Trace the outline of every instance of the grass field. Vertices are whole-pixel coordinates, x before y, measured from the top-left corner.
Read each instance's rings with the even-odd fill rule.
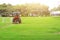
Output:
[[[12,18],[6,17],[8,18],[4,17],[0,17],[0,40],[60,40],[60,17],[23,17],[21,18],[22,22],[21,24],[12,24],[11,19]],[[2,21],[4,18],[4,22]]]

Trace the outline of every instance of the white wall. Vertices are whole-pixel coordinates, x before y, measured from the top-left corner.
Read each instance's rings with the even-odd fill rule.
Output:
[[[49,15],[54,16],[58,16],[60,13],[60,11],[53,11],[49,13],[51,14]]]

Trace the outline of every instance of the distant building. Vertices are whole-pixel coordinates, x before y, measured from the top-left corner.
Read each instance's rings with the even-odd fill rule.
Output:
[[[60,16],[60,11],[54,11],[50,12],[50,15],[53,16]]]

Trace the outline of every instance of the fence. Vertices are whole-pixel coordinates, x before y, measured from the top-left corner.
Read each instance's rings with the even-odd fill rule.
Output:
[[[10,17],[0,17],[0,23],[12,23],[12,19],[14,18]]]

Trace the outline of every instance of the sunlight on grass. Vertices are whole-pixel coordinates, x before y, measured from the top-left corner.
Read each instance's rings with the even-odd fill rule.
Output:
[[[7,17],[7,18],[4,19],[6,20],[3,24],[1,19],[3,18],[0,18],[0,40],[59,40],[60,38],[60,32],[59,34],[60,30],[60,23],[59,25],[60,21],[60,18],[59,17],[55,18],[57,17],[23,17],[21,18],[22,22],[22,24],[12,24],[12,22],[8,19],[11,19]],[[6,23],[5,24],[5,22],[6,22]]]

